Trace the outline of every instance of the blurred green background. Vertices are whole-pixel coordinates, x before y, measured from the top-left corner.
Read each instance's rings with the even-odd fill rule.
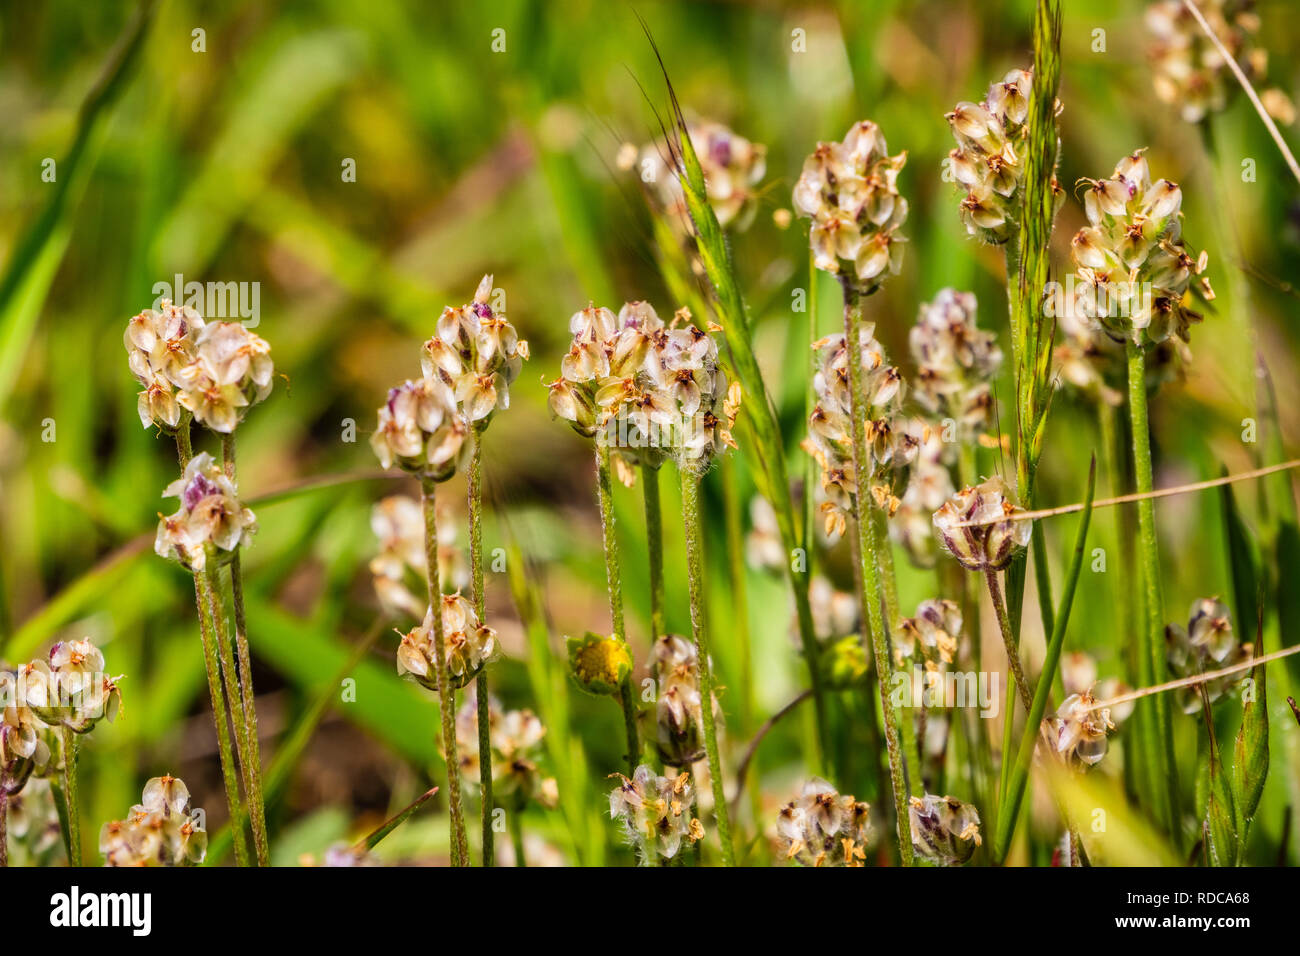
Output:
[[[125,814],[146,778],[167,771],[183,776],[217,828],[223,803],[188,575],[151,554],[152,529],[176,461],[168,440],[140,428],[121,341],[126,319],[153,302],[152,284],[172,278],[260,283],[260,326],[284,379],[241,429],[241,492],[253,498],[313,477],[374,471],[366,436],[387,387],[418,372],[418,350],[443,306],[468,301],[481,275],[490,271],[533,355],[487,438],[488,549],[517,541],[544,596],[553,648],[565,634],[607,627],[590,449],[547,411],[542,379],[555,378],[575,309],[644,297],[671,314],[639,185],[614,162],[620,145],[651,141],[667,108],[663,81],[636,14],[648,23],[687,115],[717,119],[770,150],[759,216],[732,248],[755,317],[759,353],[800,475],[807,318],[792,311],[792,291],[809,287],[806,231],[774,223],[812,146],[868,116],[910,157],[899,184],[912,205],[903,271],[870,303],[879,338],[908,375],[907,334],[919,305],[947,284],[977,293],[981,324],[1006,334],[1001,254],[967,240],[939,166],[953,143],[942,114],[1030,58],[1031,2],[498,2],[481,4],[327,0],[269,4],[162,1],[125,77],[91,114],[82,109],[136,10],[132,3],[3,0],[0,20],[0,474],[0,654],[20,664],[61,636],[92,636],[123,680],[124,717],[95,731],[83,751],[88,858],[100,823]],[[1300,259],[1298,188],[1244,97],[1212,121],[1216,151],[1152,93],[1141,2],[1065,3],[1061,183],[1108,175],[1118,157],[1147,145],[1153,172],[1183,185],[1186,236],[1210,252],[1217,311],[1193,331],[1189,379],[1162,391],[1152,406],[1158,487],[1252,467],[1265,452],[1242,440],[1243,420],[1256,417],[1256,351],[1268,358],[1285,436],[1299,433],[1295,277]],[[366,565],[376,546],[368,525],[372,502],[409,486],[377,478],[307,490],[256,506],[261,529],[244,562],[266,759],[323,693],[334,705],[286,773],[286,788],[270,813],[277,862],[361,834],[444,775],[434,738],[436,707],[430,695],[396,678],[390,633],[359,668],[356,703],[338,703],[337,672],[379,614]],[[557,811],[531,814],[527,825],[571,861],[625,860],[599,796],[621,753],[618,709],[572,694],[570,723],[549,730],[574,775]],[[724,693],[732,768],[756,727],[804,684],[781,580],[751,569],[747,583],[756,711],[741,717],[737,693]],[[1172,620],[1196,597],[1229,592],[1217,495],[1173,498],[1157,506]],[[1092,414],[1064,395],[1053,408],[1038,499],[1046,506],[1080,499],[1095,436]],[[537,681],[557,672],[529,651],[503,573],[488,573],[489,617],[508,651],[492,682],[507,707],[538,706]],[[1113,593],[1130,585],[1117,574],[1084,574],[1066,649],[1094,653],[1104,676],[1120,673]],[[803,778],[808,725],[785,721],[761,749],[762,829]],[[639,491],[618,489],[631,637],[643,666],[648,605]],[[1259,2],[1272,85],[1300,94],[1300,11],[1288,0]],[[1268,796],[1257,827],[1275,857],[1297,779],[1294,726],[1277,719]],[[721,684],[740,686],[721,520],[707,522]],[[689,628],[675,484],[665,478],[669,630]],[[445,851],[445,817],[426,810],[380,848],[388,858],[435,858]],[[934,595],[931,575],[902,571],[903,609]],[[1057,221],[1059,264],[1083,215],[1072,198]],[[1048,524],[1052,554],[1063,555],[1075,527],[1072,517]],[[821,329],[836,323],[835,284],[821,279]],[[858,778],[836,783],[872,800],[875,778],[858,758]],[[1249,523],[1257,520],[1257,487],[1236,489]],[[1114,542],[1114,512],[1095,521],[1094,541]],[[1180,721],[1180,753],[1195,754],[1197,727]],[[704,489],[716,515],[722,498],[715,472]],[[805,30],[807,53],[791,51],[793,30]],[[56,160],[56,181],[42,181],[44,159]],[[737,459],[743,496],[753,487]]]

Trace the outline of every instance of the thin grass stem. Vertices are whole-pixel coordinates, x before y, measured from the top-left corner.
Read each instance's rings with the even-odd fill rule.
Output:
[[[856,492],[860,608],[864,637],[870,624],[870,650],[874,657],[880,701],[883,715],[900,857],[903,866],[912,866],[913,858],[906,774],[898,724],[898,716],[889,695],[893,671],[882,605],[883,597],[878,554],[877,527],[869,512],[872,500],[869,483],[872,471],[866,448],[865,431],[866,403],[864,399],[861,360],[859,355],[862,309],[857,291],[847,281],[844,285],[844,322],[850,384],[851,426]]]
[[[475,679],[480,792],[481,796],[481,827],[482,867],[495,866],[495,834],[492,817],[494,809],[490,714],[490,694],[486,666],[479,671]],[[475,611],[481,623],[486,623],[482,534],[482,489],[481,458],[483,429],[475,425],[472,436],[472,448],[467,477],[470,546],[471,585]]]
[[[63,754],[63,779],[67,810],[67,825],[70,857],[69,866],[81,867],[83,863],[81,844],[80,805],[78,787],[78,737],[69,727],[61,727]]]
[[[602,436],[597,435],[596,444],[596,462],[598,499],[602,528],[602,542],[605,560],[607,589],[614,637],[621,641],[626,640],[621,577],[621,563],[619,558],[616,523],[612,495],[612,477],[609,449]],[[623,716],[627,751],[626,758],[630,776],[634,775],[640,756],[640,745],[636,719],[637,713],[635,695],[629,677],[620,688],[619,695]]]
[[[688,462],[679,467],[680,474],[687,556],[687,565],[692,633],[698,651],[700,695],[706,754],[714,799],[716,821],[724,866],[734,866],[734,851],[722,768],[718,746],[713,704],[714,697],[711,652],[706,623],[702,541],[699,504],[699,477]]]
[[[436,483],[427,477],[422,480],[422,501],[425,530],[428,596],[433,628],[435,673],[438,692],[444,758],[447,772],[451,859],[453,866],[468,866],[468,850],[457,760],[454,693],[448,672],[441,612],[442,608],[438,554],[436,503]]]

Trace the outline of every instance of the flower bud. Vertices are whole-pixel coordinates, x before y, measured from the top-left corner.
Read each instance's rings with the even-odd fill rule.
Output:
[[[254,513],[240,503],[235,484],[207,452],[193,456],[182,476],[164,489],[163,497],[179,497],[181,508],[172,515],[160,517],[155,540],[155,552],[161,557],[173,559],[191,571],[204,571],[210,555],[221,563],[229,561],[240,546],[248,542],[257,528]]]
[[[815,778],[805,783],[799,798],[783,807],[777,821],[777,853],[780,858],[795,861],[805,866],[855,867],[864,866],[866,845],[871,840],[870,806],[849,795],[842,796],[826,781]]]
[[[1017,505],[1000,477],[995,476],[972,488],[963,489],[951,497],[933,516],[933,524],[945,549],[966,569],[978,571],[998,571],[1007,568],[1015,551],[1028,545],[1032,530],[1032,522],[1028,520],[1011,520],[1011,516],[1024,510]]]
[[[615,696],[619,694],[625,681],[630,677],[633,667],[633,658],[626,642],[612,635],[607,636],[588,631],[582,638],[566,638],[570,674],[581,689],[598,696]]]

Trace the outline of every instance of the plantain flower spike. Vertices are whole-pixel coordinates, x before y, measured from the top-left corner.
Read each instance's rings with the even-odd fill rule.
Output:
[[[133,807],[125,820],[107,822],[101,830],[99,844],[106,866],[180,867],[199,865],[206,855],[207,839],[201,812],[191,811],[189,788],[178,778],[166,775],[148,780],[143,791],[141,803]]]
[[[121,694],[117,684],[120,677],[114,678],[105,673],[105,661],[101,650],[88,639],[58,642],[51,647],[47,660],[34,661],[19,670],[18,678],[28,706],[39,720],[52,727],[64,727],[78,734],[89,733],[103,718],[113,723],[121,708]]]
[[[518,377],[524,360],[529,356],[528,343],[519,338],[514,326],[493,305],[493,275],[483,276],[472,302],[458,308],[446,307],[438,320],[436,332],[423,346],[421,360],[424,377],[438,381],[452,392],[462,417],[481,430],[485,428],[495,411],[509,407],[509,388]]]
[[[1084,204],[1089,225],[1076,233],[1070,245],[1076,270],[1063,307],[1117,339],[1131,338],[1137,344],[1160,343],[1172,337],[1187,343],[1190,326],[1202,317],[1184,305],[1193,278],[1202,275],[1208,260],[1207,254],[1193,255],[1181,237],[1181,188],[1167,179],[1153,181],[1143,149],[1121,160],[1108,180],[1087,180]],[[1196,289],[1205,300],[1214,297],[1207,278],[1201,277]]]
[[[492,754],[493,795],[495,800],[518,812],[531,802],[552,810],[559,800],[556,780],[543,774],[539,767],[546,728],[537,716],[528,709],[504,711],[497,699],[489,697],[489,736]],[[478,715],[476,691],[471,689],[457,715],[457,738],[461,773],[472,786],[479,782]]]
[[[939,866],[964,865],[982,843],[978,810],[973,806],[949,796],[926,794],[922,797],[911,797],[909,805],[909,815],[914,849],[922,856]]]
[[[1175,624],[1166,626],[1166,655],[1170,669],[1176,677],[1182,678],[1209,671],[1230,667],[1249,659],[1253,653],[1253,644],[1241,643],[1234,633],[1229,608],[1216,597],[1197,599],[1191,606],[1187,627]],[[1215,701],[1228,690],[1249,676],[1247,671],[1206,682],[1204,686],[1211,701]],[[1179,702],[1186,713],[1195,713],[1202,707],[1197,685],[1191,685],[1177,690]]]
[[[1210,114],[1225,109],[1238,84],[1222,54],[1205,33],[1182,0],[1158,0],[1147,7],[1144,21],[1152,40],[1147,49],[1157,99],[1178,109],[1183,121],[1198,124]],[[1268,63],[1268,52],[1254,41],[1261,25],[1252,0],[1198,0],[1198,7],[1209,26],[1251,82],[1258,85],[1265,79]],[[1268,112],[1286,126],[1295,121],[1295,107],[1280,89],[1272,88],[1261,91],[1260,98]]]
[[[972,488],[965,488],[955,494],[933,514],[933,524],[945,549],[965,568],[976,571],[999,571],[1006,568],[1017,551],[1027,546],[1032,530],[1032,522],[1028,520],[1012,520],[1012,516],[1024,510],[1016,502],[1000,477],[995,476]]]
[[[956,422],[963,440],[991,429],[994,400],[991,385],[1002,363],[1002,354],[992,333],[976,328],[976,298],[972,293],[946,288],[939,292],[933,301],[921,307],[919,317],[910,334],[910,347],[918,368],[914,394],[925,411]]]
[[[806,160],[793,192],[793,205],[797,214],[811,219],[810,242],[816,268],[839,276],[865,296],[877,290],[886,277],[899,271],[905,238],[899,232],[908,215],[908,202],[897,190],[897,178],[908,158],[905,151],[890,157],[883,134],[875,123],[865,120],[855,123],[841,142],[821,142]]]
[[[815,778],[805,784],[798,798],[782,807],[777,822],[777,851],[780,858],[813,867],[860,867],[864,865],[866,847],[872,836],[869,804],[857,800],[851,795],[841,795],[826,781]]]
[[[472,604],[458,593],[442,595],[440,610],[444,640],[444,650],[448,676],[454,689],[464,687],[473,680],[486,664],[499,655],[499,645],[495,630],[480,622]],[[402,635],[397,654],[397,668],[399,676],[408,677],[427,689],[437,691],[432,608],[428,608],[421,623]]]
[[[684,843],[694,844],[704,837],[703,824],[690,813],[695,797],[690,772],[683,772],[674,777],[657,775],[649,766],[639,765],[631,778],[618,774],[610,775],[622,781],[610,794],[610,816],[620,822],[628,843],[634,847],[640,864],[646,866],[654,865],[660,858],[671,859],[676,856]]]
[[[155,551],[159,556],[175,560],[190,571],[203,571],[211,559],[223,564],[229,561],[240,546],[249,542],[257,527],[254,513],[241,503],[234,483],[205,451],[191,458],[182,476],[164,489],[163,497],[177,497],[181,506],[174,514],[160,517],[155,539]]]

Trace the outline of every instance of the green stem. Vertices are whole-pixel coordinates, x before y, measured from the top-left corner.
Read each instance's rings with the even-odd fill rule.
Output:
[[[70,852],[70,866],[81,867],[83,863],[81,844],[77,763],[78,759],[78,742],[76,734],[66,726],[61,729],[64,755],[63,777],[67,808],[67,823]]]
[[[649,566],[651,639],[652,643],[665,633],[664,602],[663,533],[658,469],[644,463],[641,468]]]
[[[236,777],[235,763],[230,741],[230,734],[225,696],[221,686],[220,665],[215,645],[215,630],[205,573],[194,572],[196,608],[199,620],[206,674],[217,735],[219,759],[230,816],[232,843],[237,865],[242,867],[249,864],[248,850],[245,841],[244,820],[245,812]],[[191,415],[187,410],[182,416],[174,433],[180,467],[184,470],[193,456],[190,431]]]
[[[0,868],[8,867],[7,834],[8,792],[0,785]]]
[[[626,762],[629,777],[634,775],[641,758],[637,719],[637,710],[634,687],[630,675],[621,683],[618,696],[624,721],[625,738],[627,747]]]
[[[269,860],[263,864],[262,850],[266,842],[266,835],[254,806],[258,798],[252,782],[253,778],[249,732],[233,651],[227,632],[227,625],[220,585],[219,571],[213,549],[209,548],[207,568],[204,572],[205,582],[220,663],[220,670],[227,701],[233,720],[235,732],[235,748],[242,779],[244,796],[249,812],[257,865],[269,865]]]
[[[870,624],[871,646],[876,668],[877,682],[883,715],[901,863],[911,867],[913,860],[906,775],[901,747],[897,716],[890,698],[893,669],[889,652],[882,603],[882,590],[878,566],[876,524],[869,512],[872,500],[869,485],[871,463],[866,450],[865,431],[866,404],[863,393],[862,366],[859,350],[862,310],[857,292],[847,281],[844,285],[844,322],[850,384],[852,446],[855,467],[858,547],[860,574],[859,598],[862,622]]]
[[[711,652],[705,619],[705,599],[703,569],[703,556],[699,504],[699,477],[692,469],[692,463],[684,462],[679,466],[687,556],[687,565],[692,633],[698,651],[700,692],[706,754],[710,773],[722,858],[724,866],[734,866],[734,852],[721,762],[718,747],[713,704],[714,697]]]
[[[1008,665],[1022,704],[1028,713],[1032,703],[1032,695],[1019,656],[1017,642],[1013,633],[998,578],[998,571],[991,569],[985,569],[985,576],[992,604],[993,603],[1008,660]],[[1008,714],[1008,721],[1013,716]]]
[[[482,668],[476,677],[475,682],[481,811],[482,866],[489,867],[495,866],[495,836],[492,816],[494,808],[490,715],[490,694],[486,668]],[[471,455],[468,472],[468,501],[470,544],[471,584],[475,611],[481,623],[486,623],[486,615],[482,542],[482,491],[481,472],[482,428],[476,425],[473,430]]]
[[[234,754],[232,749],[226,695],[222,688],[221,666],[216,645],[216,626],[212,609],[215,601],[206,573],[195,571],[194,577],[201,638],[203,645],[205,668],[217,734],[220,763],[230,816],[236,862],[240,867],[249,865],[248,849],[245,843],[245,809],[239,788]]]
[[[732,642],[739,652],[740,704],[740,725],[746,735],[753,733],[757,708],[754,685],[752,636],[750,628],[746,581],[745,545],[737,471],[735,460],[727,456],[721,463],[721,476],[723,489],[729,580],[731,595],[731,620]],[[761,820],[761,795],[758,788],[751,789],[751,810],[754,821]],[[757,764],[754,769],[755,777],[762,777]]]
[[[617,533],[612,494],[612,477],[609,449],[602,436],[598,434],[596,444],[598,502],[601,516],[603,549],[606,567],[607,589],[614,637],[621,641],[626,641],[621,582],[621,568],[618,550]],[[630,777],[634,774],[640,758],[640,744],[636,721],[636,703],[630,677],[620,687],[619,697],[623,715],[627,749],[626,760]]]
[[[1164,611],[1153,499],[1145,498],[1138,502],[1139,550],[1146,617],[1145,626],[1140,629],[1139,665],[1144,687],[1166,680],[1166,670],[1163,648]],[[1126,343],[1129,401],[1136,489],[1138,493],[1149,493],[1154,489],[1147,398],[1144,348],[1130,338]],[[1156,790],[1166,815],[1165,822],[1169,833],[1178,843],[1180,818],[1176,763],[1173,753],[1172,724],[1166,695],[1158,695],[1148,706],[1148,714],[1154,717],[1157,734],[1155,753],[1163,786]]]
[[[245,725],[245,746],[247,758],[244,764],[249,807],[258,862],[260,866],[270,866],[268,830],[266,825],[257,714],[248,638],[242,576],[241,550],[237,548],[230,562],[231,592],[235,626],[235,642],[238,670],[239,699]],[[233,482],[237,482],[235,437],[233,432],[222,436],[222,443],[225,474]]]
[[[453,866],[468,866],[468,849],[457,762],[458,751],[456,737],[454,692],[448,674],[441,609],[442,604],[439,572],[436,507],[436,483],[426,476],[422,481],[422,500],[425,529],[428,597],[433,627],[436,684],[438,692],[444,757],[447,771],[451,859]]]
[[[516,867],[527,867],[522,826],[522,814],[518,809],[509,813],[508,820]]]

